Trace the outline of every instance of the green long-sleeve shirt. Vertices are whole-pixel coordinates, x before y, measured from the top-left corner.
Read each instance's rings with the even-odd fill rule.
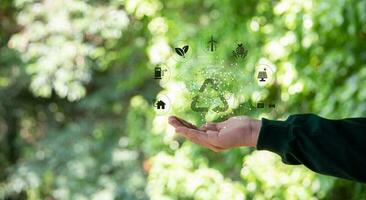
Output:
[[[338,120],[331,120],[320,117],[313,114],[300,114],[291,116],[285,121],[279,121],[262,119],[262,126],[259,135],[257,146],[257,150],[268,150],[280,155],[284,163],[294,165],[299,164],[303,164],[312,170],[316,172],[328,175],[345,178],[352,180],[366,183],[366,118],[353,118]]]

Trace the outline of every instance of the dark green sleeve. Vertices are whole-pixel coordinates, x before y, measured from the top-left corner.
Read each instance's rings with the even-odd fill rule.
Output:
[[[345,178],[352,180],[366,183],[366,118],[353,118],[338,120],[331,120],[323,118],[313,114],[291,115],[286,121],[279,121],[262,119],[262,126],[259,135],[257,146],[257,150],[269,150],[281,156],[283,162],[287,164],[303,164],[312,170],[316,172],[328,175]]]

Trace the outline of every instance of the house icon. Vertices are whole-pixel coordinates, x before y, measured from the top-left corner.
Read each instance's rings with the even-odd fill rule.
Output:
[[[161,100],[160,100],[156,103],[157,109],[165,109],[165,107],[166,103]]]

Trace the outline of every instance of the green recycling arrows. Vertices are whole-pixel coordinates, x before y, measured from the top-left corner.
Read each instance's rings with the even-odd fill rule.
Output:
[[[218,91],[219,97],[223,105],[222,107],[218,106],[212,109],[215,112],[223,112],[227,110],[228,108],[228,104],[226,100],[218,90],[219,90],[217,85],[215,81],[212,79],[206,79],[202,85],[199,91],[201,92],[199,93],[203,93],[207,87],[207,86],[211,85],[214,90],[217,91]],[[191,105],[191,109],[196,112],[208,112],[209,108],[210,107],[199,107],[197,106],[199,97],[199,95],[198,95],[194,97],[193,98]]]

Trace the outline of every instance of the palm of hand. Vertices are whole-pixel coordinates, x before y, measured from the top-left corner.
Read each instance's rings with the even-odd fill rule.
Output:
[[[177,132],[191,141],[197,144],[201,145],[210,149],[217,152],[234,147],[243,146],[256,146],[256,138],[253,134],[252,128],[252,124],[253,120],[247,117],[243,116],[239,116],[237,117],[233,117],[225,121],[218,123],[208,123],[203,126],[199,128],[192,124],[184,120],[177,117],[169,117],[169,123],[174,126]]]

